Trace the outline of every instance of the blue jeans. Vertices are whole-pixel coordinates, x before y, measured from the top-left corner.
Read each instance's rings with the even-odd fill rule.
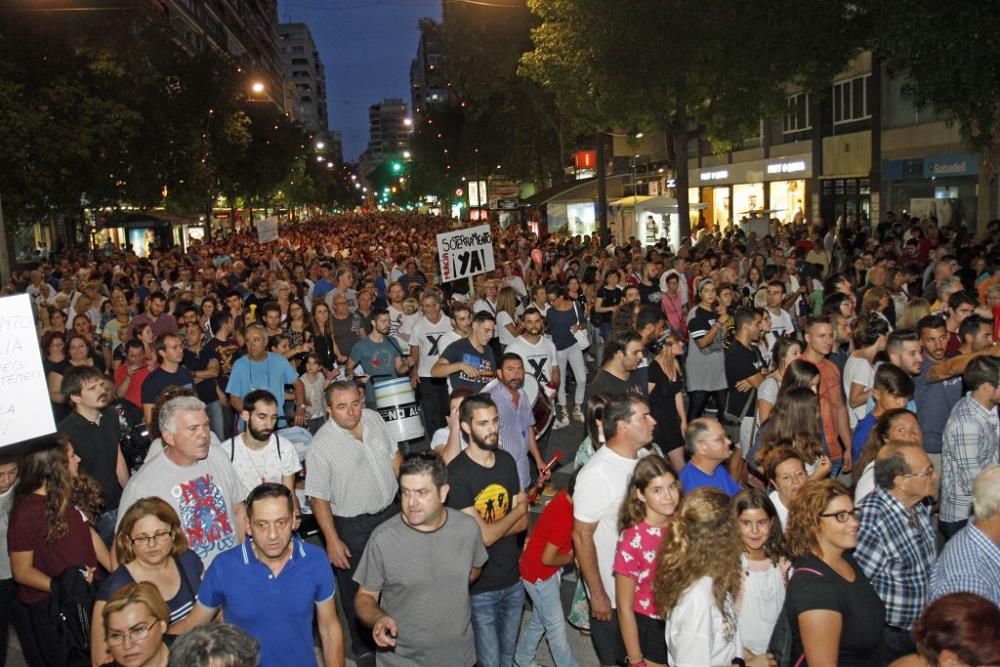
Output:
[[[471,620],[474,632],[477,661],[477,667],[508,667],[512,664],[524,603],[524,588],[519,579],[518,582],[506,588],[471,595]]]
[[[522,579],[524,587],[534,606],[533,612],[518,642],[514,660],[515,667],[526,667],[531,664],[535,657],[539,643],[544,635],[547,640],[556,667],[578,667],[578,663],[571,650],[568,641],[560,592],[561,577],[558,572],[547,579],[532,583]]]

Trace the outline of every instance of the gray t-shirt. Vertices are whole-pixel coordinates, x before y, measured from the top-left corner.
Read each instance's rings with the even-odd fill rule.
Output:
[[[354,577],[355,581],[368,590],[381,592],[380,607],[397,622],[398,634],[395,651],[377,652],[378,667],[408,667],[414,665],[445,665],[457,667],[470,667],[476,662],[468,578],[471,568],[485,565],[488,555],[476,520],[456,510],[444,508],[448,517],[443,526],[433,532],[421,532],[407,525],[400,515],[392,517],[376,528],[369,539]]]
[[[187,467],[178,466],[165,454],[149,459],[129,481],[122,494],[118,517],[119,524],[126,511],[138,500],[147,497],[159,497],[174,508],[187,537],[188,546],[198,554],[207,569],[216,556],[238,544],[238,529],[234,512],[235,507],[245,499],[249,492],[240,481],[233,466],[219,446],[209,446],[208,458]]]

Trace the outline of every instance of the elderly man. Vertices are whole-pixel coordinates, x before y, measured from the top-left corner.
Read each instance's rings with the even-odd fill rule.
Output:
[[[377,412],[365,408],[360,392],[352,381],[342,379],[327,386],[325,397],[331,419],[324,424],[315,435],[306,462],[307,474],[305,490],[325,541],[328,559],[333,564],[352,640],[353,651],[359,663],[371,662],[375,646],[371,634],[359,624],[354,606],[357,584],[352,580],[373,529],[398,511],[394,502],[397,488],[396,476],[402,458],[393,437]]]
[[[698,488],[705,486],[712,486],[720,489],[731,496],[737,495],[741,489],[731,476],[723,464],[730,459],[732,442],[720,422],[711,418],[701,418],[690,421],[685,437],[685,448],[691,458],[681,471],[679,479],[686,494]]]
[[[322,649],[323,667],[341,667],[345,665],[343,636],[334,600],[335,590],[334,581],[322,549],[295,537],[294,500],[292,491],[278,483],[265,483],[256,487],[246,500],[250,535],[241,546],[230,550],[215,560],[207,570],[198,593],[198,600],[184,627],[195,627],[209,623],[221,610],[226,621],[248,632],[261,642],[260,667],[277,667],[285,665],[316,665],[313,647],[313,623],[315,619]]]
[[[1000,465],[994,464],[983,469],[974,481],[972,492],[975,515],[945,546],[931,573],[929,602],[954,592],[970,592],[978,594],[1000,606]]]
[[[245,527],[244,501],[248,491],[240,482],[235,470],[221,448],[210,446],[209,420],[203,401],[189,396],[179,396],[166,402],[160,410],[158,422],[164,445],[163,455],[152,457],[131,477],[122,494],[119,507],[126,511],[138,499],[153,496],[161,498],[176,510],[189,545],[200,557],[207,567],[217,555],[235,546],[242,538]],[[119,523],[125,511],[118,514]]]
[[[855,558],[885,604],[886,616],[880,649],[881,660],[885,665],[916,650],[911,635],[913,625],[926,604],[930,573],[935,557],[935,531],[930,519],[930,507],[922,501],[935,495],[937,474],[927,454],[919,446],[890,443],[880,451],[875,464],[876,488],[859,503],[860,519]]]

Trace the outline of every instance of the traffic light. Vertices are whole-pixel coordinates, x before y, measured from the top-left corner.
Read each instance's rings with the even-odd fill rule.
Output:
[[[402,163],[398,161],[394,161],[391,165],[392,172],[397,174],[402,172],[403,168]]]

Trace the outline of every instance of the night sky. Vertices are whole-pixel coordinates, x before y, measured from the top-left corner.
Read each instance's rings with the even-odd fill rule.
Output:
[[[343,131],[344,160],[355,161],[368,144],[368,106],[387,97],[399,97],[410,107],[409,80],[409,67],[419,40],[417,24],[421,17],[441,18],[441,0],[279,0],[279,22],[302,22],[308,24],[326,68],[330,129]]]

